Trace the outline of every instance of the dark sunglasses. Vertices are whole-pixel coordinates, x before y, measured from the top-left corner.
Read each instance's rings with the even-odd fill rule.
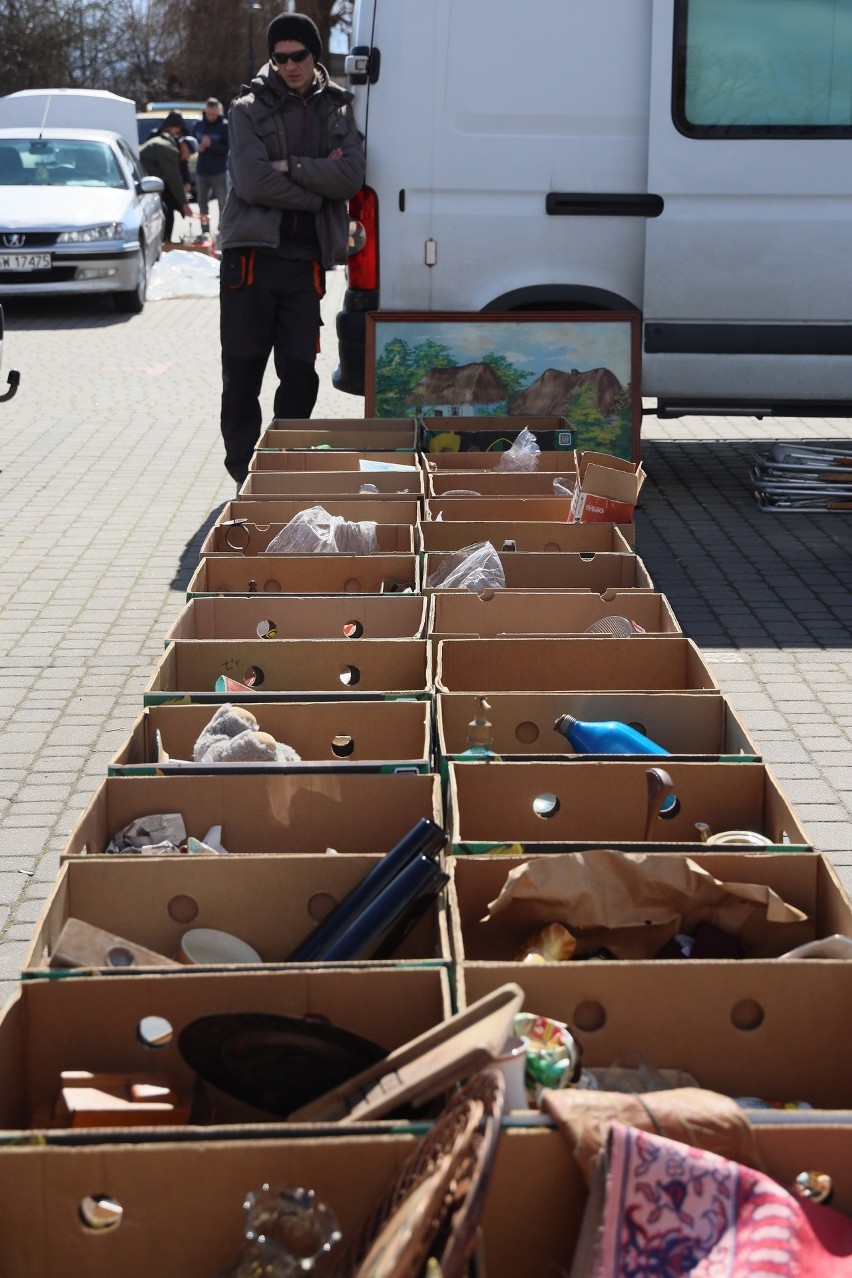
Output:
[[[289,53],[279,53],[273,50],[270,54],[270,59],[274,66],[285,65],[289,62],[297,64],[302,63],[310,54],[310,50],[306,48]]]

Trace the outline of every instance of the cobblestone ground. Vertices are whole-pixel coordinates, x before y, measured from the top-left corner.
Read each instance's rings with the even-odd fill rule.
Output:
[[[150,302],[139,317],[118,316],[107,299],[5,300],[7,331],[1,384],[12,367],[23,374],[19,393],[0,412],[0,1003],[14,991],[26,946],[57,872],[61,847],[141,710],[142,691],[163,649],[163,636],[184,603],[184,590],[204,536],[233,487],[223,469],[218,426],[218,304],[214,298]],[[847,887],[852,889],[852,598],[849,591],[852,515],[769,514],[758,510],[748,484],[751,453],[777,439],[850,440],[849,422],[834,420],[687,419],[664,423],[650,417],[643,428],[643,456],[649,476],[637,520],[637,548],[686,632],[698,642],[738,713],[789,794],[816,845],[830,855]],[[333,391],[334,319],[345,283],[340,272],[330,275],[317,417],[360,417],[364,402]],[[264,386],[264,416],[271,417],[273,383]]]

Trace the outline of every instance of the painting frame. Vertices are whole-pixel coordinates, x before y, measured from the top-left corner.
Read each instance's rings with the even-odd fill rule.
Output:
[[[638,312],[559,311],[499,312],[374,312],[366,315],[365,417],[446,417],[459,423],[459,429],[471,429],[478,419],[506,416],[565,417],[571,423],[571,414],[552,408],[567,393],[563,406],[573,405],[583,424],[570,432],[576,447],[609,453],[638,462],[642,413],[641,384],[641,318]],[[547,366],[536,376],[514,365],[508,355],[529,363],[538,358]],[[606,364],[582,368],[583,363],[594,365],[594,353],[609,351],[618,373]],[[443,362],[436,367],[419,367],[416,348]],[[486,352],[478,363],[464,358],[472,349]],[[454,401],[438,405],[432,397],[442,394]],[[601,404],[619,409],[607,414]],[[506,392],[503,400],[494,399],[500,390]],[[530,385],[523,384],[523,377],[533,377]]]

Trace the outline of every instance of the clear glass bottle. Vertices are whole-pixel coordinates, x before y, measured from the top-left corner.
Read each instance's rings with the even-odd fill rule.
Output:
[[[239,1255],[231,1267],[221,1273],[220,1278],[293,1278],[316,1269],[318,1264],[342,1237],[336,1217],[327,1204],[310,1189],[267,1183],[247,1194],[243,1203],[244,1219],[244,1243]]]

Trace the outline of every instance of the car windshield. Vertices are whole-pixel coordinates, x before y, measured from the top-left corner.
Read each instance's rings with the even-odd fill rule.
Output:
[[[125,188],[126,184],[111,147],[102,142],[67,139],[31,139],[5,138],[0,141],[0,186],[64,186],[94,188]]]

